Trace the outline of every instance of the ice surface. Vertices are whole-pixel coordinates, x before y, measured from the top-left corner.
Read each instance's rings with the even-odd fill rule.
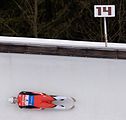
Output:
[[[1,106],[0,113],[0,120],[126,120],[126,60],[101,59],[90,58],[68,57],[36,55],[11,54],[4,53],[0,53],[0,82],[1,80],[0,89],[0,108]],[[7,100],[11,96],[15,96],[22,90],[38,91],[43,92],[50,94],[64,95],[69,96],[76,98],[76,105],[75,109],[67,111],[51,111],[53,110],[39,111],[19,109],[16,105],[9,104]]]

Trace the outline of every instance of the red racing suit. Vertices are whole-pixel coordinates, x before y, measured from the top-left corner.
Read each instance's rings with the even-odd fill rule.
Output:
[[[41,93],[31,92],[23,91],[21,92],[20,92],[17,98],[18,102],[18,106],[21,108],[32,108],[39,109],[52,108],[56,106],[57,105],[53,104],[53,101],[56,99],[52,97],[52,96],[44,94],[45,93]]]

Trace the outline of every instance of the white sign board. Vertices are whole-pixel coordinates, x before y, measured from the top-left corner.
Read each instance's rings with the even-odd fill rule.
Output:
[[[94,16],[97,17],[115,17],[115,5],[94,5]]]

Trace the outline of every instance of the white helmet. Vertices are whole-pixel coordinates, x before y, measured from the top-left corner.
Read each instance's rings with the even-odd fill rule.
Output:
[[[7,100],[12,104],[18,103],[17,102],[17,98],[15,97],[11,97]]]

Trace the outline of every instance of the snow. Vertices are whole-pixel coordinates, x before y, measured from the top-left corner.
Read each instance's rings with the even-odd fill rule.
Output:
[[[0,78],[1,82],[0,87],[1,94],[0,95],[0,107],[1,105],[0,114],[0,120],[43,120],[86,120],[126,120],[126,79],[125,81],[126,75],[126,60],[102,59],[91,58],[71,57],[66,57],[42,55],[41,56],[37,55],[16,54],[0,53]],[[28,110],[20,109],[15,105],[9,104],[7,100],[11,96],[16,96],[21,90],[39,91],[44,92],[50,94],[65,95],[74,97],[77,100],[75,109],[67,111],[54,111],[50,110],[40,111]]]
[[[61,46],[59,47],[79,48],[88,48],[99,49],[114,50],[122,50],[126,51],[126,44],[120,43],[108,43],[108,45],[109,46],[105,47],[105,43],[103,42],[96,42],[80,41],[64,40],[51,39],[35,38],[31,38],[15,37],[10,37],[0,36],[0,43],[12,44],[17,45],[35,46],[50,46],[57,47]]]

